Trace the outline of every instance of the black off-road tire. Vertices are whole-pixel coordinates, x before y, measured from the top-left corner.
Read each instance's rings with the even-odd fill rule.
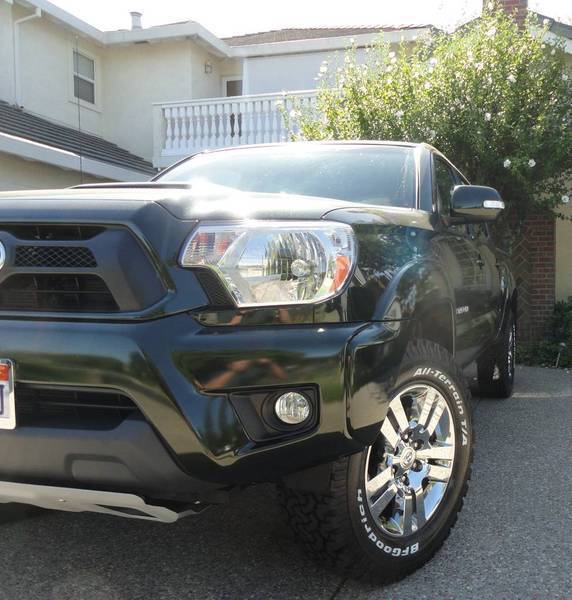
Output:
[[[477,362],[477,373],[479,393],[483,396],[493,398],[505,399],[510,397],[513,391],[515,368],[516,336],[516,322],[513,311],[511,311],[499,341],[484,354]]]
[[[463,375],[450,354],[442,347],[429,341],[419,340],[409,345],[400,369],[400,373],[390,397],[412,384],[427,383],[439,390],[450,408],[455,435],[455,457],[452,474],[441,502],[433,516],[418,530],[409,535],[396,537],[388,534],[376,524],[364,498],[365,468],[368,450],[338,460],[331,464],[328,490],[322,494],[279,486],[281,501],[295,536],[313,557],[327,564],[338,572],[355,579],[364,579],[381,583],[397,581],[420,567],[429,560],[444,543],[456,521],[468,488],[473,450],[473,436],[469,389]]]

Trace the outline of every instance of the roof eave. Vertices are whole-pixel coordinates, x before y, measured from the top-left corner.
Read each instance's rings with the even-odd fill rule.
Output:
[[[246,57],[267,56],[286,54],[295,54],[308,52],[329,51],[346,49],[354,43],[356,47],[364,47],[376,42],[380,37],[387,42],[392,43],[414,41],[417,37],[430,32],[431,28],[426,27],[411,28],[388,31],[381,30],[377,33],[359,34],[317,38],[302,40],[296,40],[236,46],[230,46],[231,56],[242,58]]]
[[[192,39],[209,50],[213,54],[220,57],[229,57],[231,52],[230,48],[226,43],[215,36],[201,25],[195,22],[190,21],[183,23],[178,23],[152,27],[143,29],[107,31],[103,33],[105,45],[111,46],[115,45],[146,42],[175,41],[182,39]]]
[[[59,24],[72,30],[81,36],[89,38],[94,42],[100,45],[108,46],[141,42],[154,42],[171,40],[192,39],[207,49],[213,54],[220,57],[230,57],[231,49],[224,41],[218,38],[198,23],[190,21],[182,23],[169,24],[140,29],[130,30],[102,31],[94,27],[46,0],[13,0],[18,4],[26,8],[36,7],[41,9],[43,14]]]
[[[105,162],[86,156],[81,157],[75,153],[20,137],[0,132],[0,152],[13,155],[29,161],[36,161],[69,171],[82,171],[87,174],[100,178],[123,181],[147,181],[153,174],[114,164]]]

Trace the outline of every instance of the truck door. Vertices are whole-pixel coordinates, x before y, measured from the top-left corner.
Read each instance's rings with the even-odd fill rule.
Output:
[[[505,285],[501,286],[501,266],[498,260],[490,237],[488,228],[485,223],[468,225],[468,231],[471,242],[475,245],[480,272],[480,276],[484,279],[482,300],[483,308],[483,316],[487,319],[489,335],[491,339],[495,336],[501,324],[500,319],[504,302]]]
[[[435,200],[442,219],[442,231],[434,238],[435,250],[454,291],[455,298],[456,356],[461,365],[467,364],[475,358],[487,342],[491,334],[491,325],[489,319],[490,306],[487,300],[487,280],[482,258],[465,225],[454,225],[450,224],[452,191],[456,185],[463,183],[453,168],[438,155],[433,155],[433,176]]]

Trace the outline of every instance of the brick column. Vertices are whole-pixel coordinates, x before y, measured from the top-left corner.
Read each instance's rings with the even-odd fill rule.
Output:
[[[529,216],[524,223],[519,236],[514,246],[512,256],[513,267],[519,294],[519,337],[524,340],[535,340],[542,339],[546,333],[548,321],[553,312],[555,301],[555,273],[556,235],[555,218],[549,214],[538,213]]]

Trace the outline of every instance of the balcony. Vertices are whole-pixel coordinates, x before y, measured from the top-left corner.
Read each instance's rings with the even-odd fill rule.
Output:
[[[154,105],[154,167],[163,168],[184,157],[203,150],[250,144],[288,141],[288,130],[282,114],[290,114],[292,110],[310,110],[314,105],[317,90],[306,90],[293,92],[205,99],[182,102],[158,103]],[[296,119],[290,119],[290,125],[295,132]]]

